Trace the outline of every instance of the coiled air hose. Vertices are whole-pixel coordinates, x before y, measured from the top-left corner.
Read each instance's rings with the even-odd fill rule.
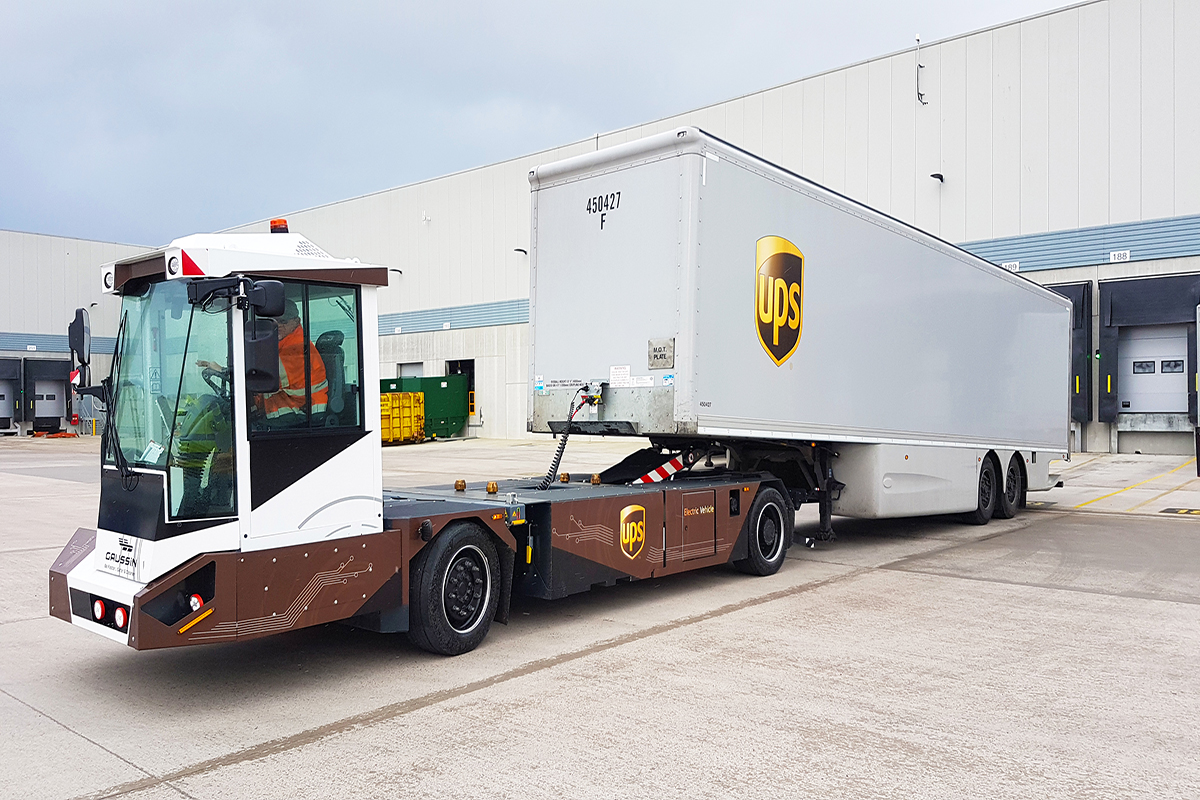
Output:
[[[570,431],[570,425],[576,413],[586,405],[586,401],[581,401],[577,407],[573,396],[566,426],[560,439],[559,444],[547,474],[537,486],[537,490],[547,490],[554,480],[566,446]],[[577,397],[582,389],[576,392]]]

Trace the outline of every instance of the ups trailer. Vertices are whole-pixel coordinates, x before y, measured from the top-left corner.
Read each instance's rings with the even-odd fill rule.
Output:
[[[1026,491],[1050,489],[1049,460],[1067,452],[1071,302],[1011,272],[691,127],[679,129],[539,167],[528,176],[532,185],[530,431],[642,436],[653,446],[631,460],[649,466],[662,453],[682,453],[686,463],[718,454],[729,472],[768,472],[782,482],[791,503],[818,502],[822,537],[830,536],[832,515],[870,518],[966,512],[978,524],[994,515],[1009,517],[1025,504]],[[600,336],[577,335],[581,327],[603,330]]]
[[[888,467],[880,480],[927,500],[924,481],[968,482],[976,503],[951,505],[977,522],[1020,505],[1026,490],[1046,483],[1045,458],[1035,459],[1018,416],[1042,414],[1031,400],[1012,408],[1013,433],[990,440],[893,440],[809,435],[792,410],[769,413],[759,428],[714,430],[709,419],[676,404],[704,376],[682,371],[699,346],[682,338],[681,312],[661,313],[651,341],[644,323],[625,314],[679,305],[686,293],[658,274],[683,275],[677,247],[700,233],[689,220],[661,213],[694,181],[713,180],[703,146],[719,143],[689,129],[613,152],[612,175],[638,175],[657,160],[676,172],[675,189],[630,199],[631,183],[616,188],[622,199],[587,199],[585,214],[607,232],[614,216],[636,209],[639,230],[662,250],[619,291],[627,265],[593,258],[596,238],[580,234],[554,193],[597,165],[550,165],[534,175],[535,384],[531,386],[534,429],[560,432],[559,448],[544,478],[384,490],[381,474],[377,291],[389,281],[387,268],[334,259],[308,240],[272,223],[273,233],[194,235],[100,269],[102,290],[120,296],[122,307],[110,376],[98,386],[80,388],[107,408],[97,527],[77,530],[49,571],[50,614],[139,650],[238,641],[336,621],[380,632],[406,632],[419,647],[450,656],[476,648],[493,622],[507,622],[512,595],[552,599],[606,585],[726,564],[756,576],[777,572],[793,540],[795,508],[816,501],[827,518],[840,480],[842,512],[862,469]],[[557,471],[570,433],[577,431],[647,436],[651,445],[597,475],[571,476]],[[772,392],[734,343],[741,334],[730,291],[728,313],[685,323],[720,325],[742,363],[719,364],[734,394]],[[1035,292],[1041,316],[1016,316],[984,349],[1008,352],[1029,324],[1051,329],[1064,306]],[[802,293],[829,281],[811,277],[796,294],[786,285],[778,302],[809,309],[804,344],[772,362],[774,369],[791,372],[823,322]],[[1029,292],[1024,283],[960,253],[955,268],[983,275],[989,303],[1013,303],[1010,291]],[[943,367],[947,376],[969,385],[1008,364],[994,356]],[[903,319],[872,320],[844,298],[839,312],[856,317],[864,339],[873,326],[912,327]],[[823,197],[833,195],[741,153],[737,160]],[[671,365],[651,373],[622,360],[632,340],[645,342],[648,363]],[[857,447],[905,447],[900,468],[854,452]],[[780,208],[769,236],[803,241]],[[888,224],[940,254],[959,252],[889,220]],[[605,327],[601,337],[581,336],[580,302],[598,312],[582,324]],[[549,370],[547,357],[573,348],[577,364]],[[1019,482],[1001,483],[1004,457],[1017,459]],[[1031,362],[1055,357],[1052,340],[1029,351]],[[848,364],[825,365],[809,381],[827,381]],[[556,285],[575,313],[548,307]],[[713,265],[733,275],[746,271],[736,258]],[[792,416],[791,435],[764,424]],[[840,199],[866,219],[887,219]],[[623,301],[611,308],[588,301],[611,297]],[[605,251],[616,260],[635,254],[619,248]],[[704,394],[694,405],[719,403],[720,396]],[[894,360],[925,358],[921,353],[896,352]],[[907,429],[917,430],[936,413],[925,413]],[[747,243],[752,259],[763,233]],[[959,385],[957,398],[980,393]],[[1018,487],[1005,507],[1005,487]]]

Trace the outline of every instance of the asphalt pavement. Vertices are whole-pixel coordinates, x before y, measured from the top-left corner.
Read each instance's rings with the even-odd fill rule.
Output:
[[[0,797],[51,798],[541,797],[992,797],[1200,797],[1200,521],[1195,464],[1184,457],[1082,455],[1052,466],[1067,481],[1014,519],[971,528],[947,517],[871,522],[835,518],[838,539],[812,550],[796,545],[778,575],[756,579],[722,568],[597,590],[560,601],[516,601],[510,625],[495,625],[480,649],[455,659],[430,656],[397,637],[331,625],[249,642],[139,653],[47,616],[47,568],[76,527],[94,525],[99,494],[96,441],[0,440],[0,727],[5,732]],[[542,442],[443,442],[384,449],[385,486],[542,474],[555,444]],[[617,461],[635,442],[572,440],[562,469],[587,473]],[[816,526],[807,508],[798,517],[800,535]]]

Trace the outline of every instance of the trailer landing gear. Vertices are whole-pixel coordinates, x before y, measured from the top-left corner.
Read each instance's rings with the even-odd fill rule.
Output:
[[[806,540],[805,545],[810,548],[815,548],[815,541],[831,541],[837,538],[832,525],[832,503],[846,485],[834,479],[829,450],[822,447],[817,449],[817,464],[819,472],[819,484],[817,494],[819,513],[819,528],[816,536]]]

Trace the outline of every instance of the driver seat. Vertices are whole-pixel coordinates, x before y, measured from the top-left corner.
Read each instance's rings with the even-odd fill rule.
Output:
[[[339,416],[345,407],[345,381],[344,370],[345,358],[342,346],[344,334],[336,329],[321,333],[315,344],[317,350],[324,364],[328,386],[328,398],[326,410],[326,425],[333,426],[340,424]]]

